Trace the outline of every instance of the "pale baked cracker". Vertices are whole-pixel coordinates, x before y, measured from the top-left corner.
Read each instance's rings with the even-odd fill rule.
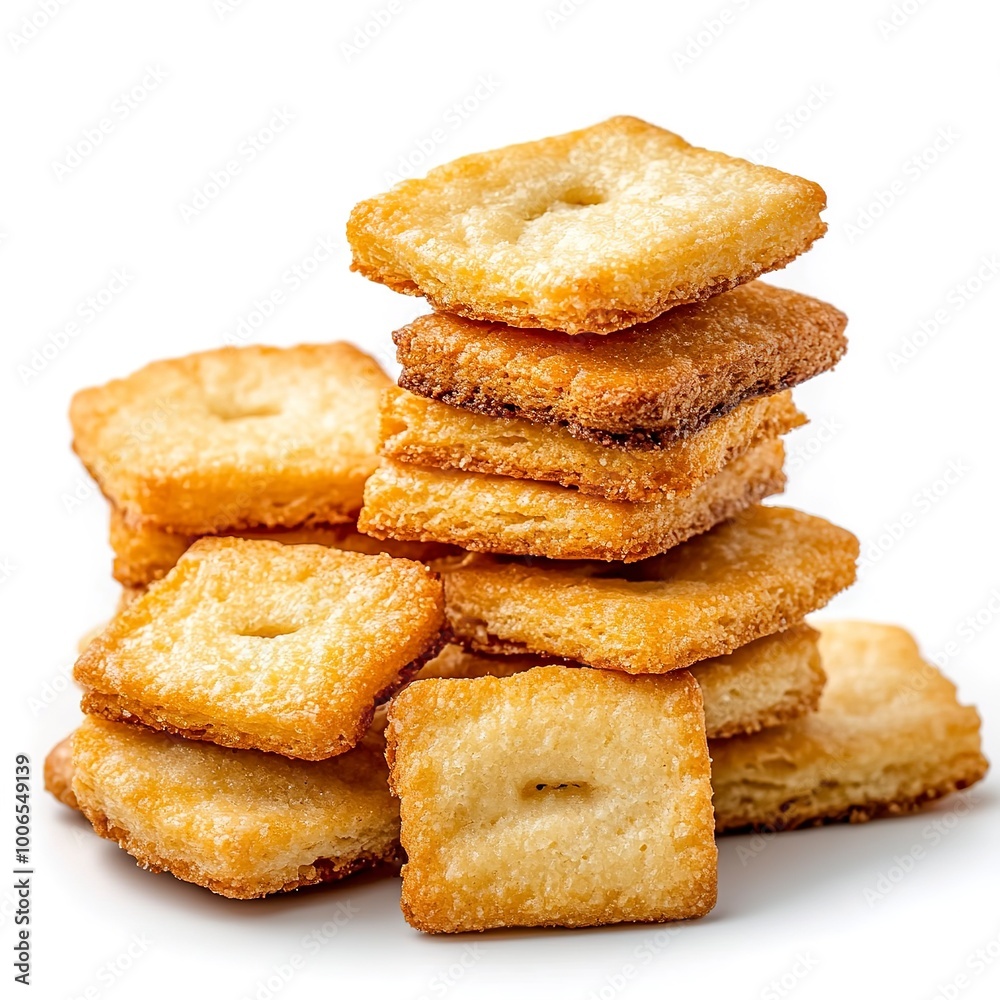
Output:
[[[475,319],[491,320],[518,327],[539,327],[571,333],[610,333],[653,318],[679,304],[703,299],[787,264],[827,231],[820,217],[827,198],[819,185],[781,171],[693,146],[675,134],[630,116],[618,116],[579,131],[460,158],[355,206],[346,229],[353,252],[352,269],[399,292],[424,295],[436,309]]]
[[[45,758],[43,772],[45,789],[59,801],[70,808],[79,809],[72,787],[73,769],[71,736],[65,738],[55,745]]]

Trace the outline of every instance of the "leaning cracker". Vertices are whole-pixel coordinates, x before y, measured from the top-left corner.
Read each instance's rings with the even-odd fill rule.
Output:
[[[742,402],[790,388],[833,367],[846,350],[845,315],[826,303],[757,281],[694,306],[674,310],[646,326],[611,337],[570,337],[539,331],[524,331],[497,324],[478,323],[442,314],[427,315],[393,333],[402,372],[398,384],[416,394],[493,417],[517,417],[539,424],[564,426],[573,437],[605,445],[656,448],[701,429]]]
[[[693,146],[675,134],[630,116],[619,116],[578,131],[458,159],[354,207],[346,231],[353,250],[352,269],[399,292],[424,295],[436,309],[475,319],[491,320],[518,327],[539,327],[571,333],[609,333],[653,318],[672,307],[712,296],[784,265],[809,248],[827,229],[819,217],[827,201],[821,187],[800,177]]]
[[[834,821],[856,822],[907,811],[981,780],[989,766],[981,751],[979,715],[974,708],[958,704],[955,686],[921,656],[915,640],[906,631],[891,626],[849,621],[822,624],[820,647],[828,682],[817,713],[761,733],[712,743],[716,820],[719,831],[758,828],[781,830]]]
[[[390,706],[387,734],[391,789],[401,800],[401,842],[408,858],[403,868],[402,910],[410,924],[427,932],[458,932],[510,926],[583,926],[632,921],[663,921],[705,915],[716,902],[716,858],[701,690],[686,671],[667,678],[636,678],[600,671],[553,666],[539,667],[511,677],[418,681],[402,692]]]
[[[784,449],[780,439],[766,441],[737,458],[685,497],[645,502],[613,501],[591,496],[553,484],[449,470],[430,469],[385,459],[365,487],[365,505],[358,520],[359,529],[379,537],[447,543],[473,551],[563,559],[589,559],[634,561],[662,553],[784,488]]]
[[[71,741],[72,737],[66,737],[53,747],[46,757],[44,764],[44,788],[63,804],[73,809],[79,808],[72,786],[73,775],[74,771],[73,766]]]
[[[613,500],[634,501],[668,500],[689,495],[698,485],[722,470],[727,463],[759,445],[807,422],[786,392],[746,402],[697,433],[656,450],[601,445],[575,438],[563,427],[543,427],[518,418],[489,417],[393,388],[383,393],[380,415],[380,454],[411,464],[549,482],[579,490],[581,494]]]
[[[689,669],[702,689],[707,735],[711,739],[752,732],[787,721],[816,710],[825,680],[817,645],[818,633],[806,625],[797,625],[783,632],[756,640],[730,654],[698,662]],[[505,677],[557,661],[533,654],[494,655],[470,652],[450,643],[417,674],[416,680],[431,678],[473,678],[483,676]],[[571,661],[560,661],[565,665],[584,667]]]
[[[199,534],[261,526],[297,526],[351,521],[360,506],[364,481],[376,465],[378,396],[390,381],[373,359],[347,343],[279,348],[256,346],[220,349],[151,364],[128,377],[77,393],[70,408],[75,450],[108,498],[133,522],[149,522],[179,533]]]
[[[308,760],[324,759],[351,749],[365,733],[377,702],[414,673],[424,655],[433,655],[443,618],[441,584],[424,565],[383,555],[370,556],[311,546],[221,537],[197,541],[162,580],[125,608],[86,649],[75,665],[74,676],[84,687],[84,711],[228,746],[266,750]]]
[[[109,539],[114,554],[113,575],[123,586],[133,588],[144,587],[166,575],[186,550],[201,536],[175,533],[155,525],[130,522],[119,509],[112,506]],[[299,528],[273,529],[244,529],[237,532],[220,531],[223,536],[232,534],[252,540],[271,540],[288,544],[316,544],[339,549],[370,554],[386,553],[392,556],[425,562],[448,555],[449,546],[376,539],[358,532],[352,523]]]
[[[824,604],[855,580],[858,542],[852,534],[817,517],[786,508],[757,506],[662,556],[629,566],[619,564],[522,562],[475,555],[434,564],[444,580],[448,623],[457,641],[473,649],[490,652],[538,653],[580,661],[598,667],[635,673],[662,673],[730,652],[758,638],[784,630]]]
[[[232,750],[89,716],[72,737],[74,769],[73,790],[80,808],[101,836],[115,841],[149,871],[165,872],[231,898],[251,898],[339,879],[361,869],[395,861],[398,853],[398,807],[389,794],[381,735],[374,732],[353,750],[326,762],[304,762],[251,750]]]

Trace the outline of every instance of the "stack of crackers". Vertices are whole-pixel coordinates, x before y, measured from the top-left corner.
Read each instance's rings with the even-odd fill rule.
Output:
[[[349,345],[228,349],[155,364],[126,379],[77,394],[72,411],[76,449],[110,501],[115,576],[127,589],[121,612],[85,646],[76,668],[87,719],[48,759],[48,786],[141,863],[233,897],[250,897],[335,879],[364,867],[402,866],[402,913],[429,933],[701,917],[716,903],[716,833],[864,819],[914,808],[983,777],[978,718],[900,628],[851,621],[812,627],[805,619],[854,581],[857,539],[824,519],[760,502],[784,489],[784,435],[805,422],[789,390],[834,366],[846,349],[844,314],[823,302],[755,280],[794,259],[823,234],[824,191],[806,180],[691,146],[676,135],[629,117],[574,133],[461,159],[355,207],[347,228],[357,270],[392,289],[425,297],[436,310],[396,332],[399,386]]]

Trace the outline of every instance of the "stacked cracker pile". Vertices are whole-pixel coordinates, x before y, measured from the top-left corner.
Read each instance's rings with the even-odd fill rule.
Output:
[[[844,351],[844,316],[822,302],[754,280],[804,252],[823,231],[824,192],[811,182],[702,150],[637,119],[617,118],[581,132],[462,159],[356,207],[348,227],[357,270],[402,292],[425,295],[437,310],[397,332],[399,389],[347,348],[243,349],[166,362],[76,399],[76,447],[112,501],[117,577],[141,592],[85,650],[76,668],[89,718],[49,759],[49,786],[144,864],[233,896],[259,895],[338,877],[404,854],[402,908],[411,924],[429,932],[678,919],[706,914],[716,900],[715,832],[869,817],[910,808],[980,779],[979,720],[900,629],[852,622],[812,629],[804,619],[854,580],[855,538],[820,518],[758,502],[784,488],[782,435],[804,422],[788,390],[833,366]],[[122,441],[159,406],[162,422],[130,449]]]

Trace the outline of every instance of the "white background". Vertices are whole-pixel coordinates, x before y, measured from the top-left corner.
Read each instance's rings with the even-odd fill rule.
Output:
[[[0,92],[3,106],[0,205],[2,504],[0,560],[6,758],[23,749],[35,758],[35,995],[47,998],[206,995],[222,998],[376,995],[471,997],[521,995],[820,997],[841,995],[931,997],[965,973],[967,985],[942,996],[998,996],[1000,960],[977,975],[976,949],[1000,950],[996,781],[914,818],[788,834],[768,842],[726,838],[721,845],[719,905],[707,920],[676,927],[504,933],[449,939],[422,937],[401,920],[396,881],[355,880],[339,887],[261,902],[231,902],[165,876],[151,876],[39,790],[43,753],[77,723],[77,694],[65,678],[78,636],[111,612],[116,596],[105,539],[107,511],[70,452],[66,410],[71,393],[156,359],[219,346],[323,237],[337,249],[252,335],[273,344],[347,337],[391,364],[389,332],[423,307],[349,273],[343,226],[354,201],[373,194],[438,129],[421,169],[464,153],[584,126],[616,113],[637,114],[709,147],[760,158],[824,184],[830,233],[808,255],[771,279],[830,301],[849,313],[850,353],[836,371],[797,392],[813,423],[791,439],[789,502],[854,529],[869,555],[860,583],[829,612],[908,624],[986,717],[987,753],[999,757],[1000,549],[996,527],[997,268],[982,263],[1000,250],[996,189],[997,7],[986,0],[907,0],[891,25],[892,0],[821,4],[790,0],[672,4],[591,0],[551,18],[558,0],[481,3],[441,0],[403,1],[362,51],[344,48],[384,0],[247,0],[223,17],[212,0],[70,2],[25,44],[11,39],[39,6],[7,0],[0,14]],[[181,209],[232,159],[241,169],[207,208],[185,222]],[[252,161],[240,148],[278,109],[295,119]],[[94,151],[69,171],[54,167],[104,117],[112,125]],[[119,269],[129,283],[90,323],[81,311]],[[302,939],[346,907],[358,912],[313,954]],[[924,856],[876,902],[868,894],[918,844]],[[78,330],[28,378],[21,367],[74,320]],[[141,85],[151,67],[166,77],[123,114],[119,94]],[[0,897],[5,978],[13,939],[9,890]],[[271,977],[297,954],[302,966],[287,984]],[[923,342],[901,365],[891,357],[915,337]],[[940,309],[939,333],[917,336]],[[993,281],[967,283],[981,267]]]

